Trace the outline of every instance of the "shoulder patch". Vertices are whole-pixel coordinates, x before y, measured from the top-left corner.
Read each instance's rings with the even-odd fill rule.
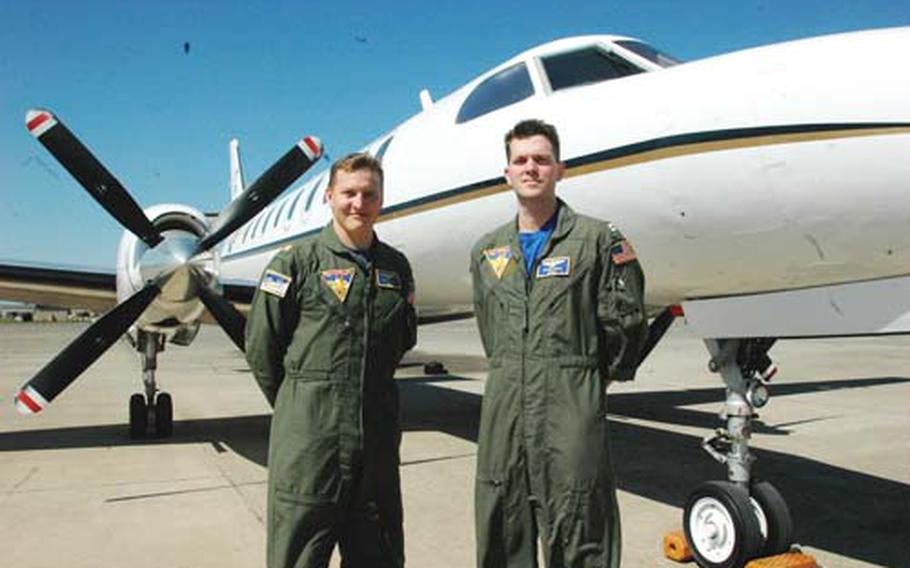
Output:
[[[618,243],[614,244],[611,250],[611,254],[612,260],[615,265],[621,265],[637,259],[636,253],[627,240],[623,240]]]
[[[259,288],[264,291],[280,298],[284,298],[292,280],[289,276],[280,273],[272,270],[266,270],[261,280]]]
[[[567,256],[561,256],[559,257],[550,257],[542,259],[537,267],[536,276],[537,279],[557,276],[569,276],[571,272],[571,257]]]
[[[508,246],[489,249],[485,249],[483,252],[484,256],[494,272],[498,280],[501,278],[513,257],[512,250]]]
[[[350,286],[355,274],[355,268],[348,268],[346,269],[330,269],[321,271],[321,279],[324,285],[332,291],[341,303],[345,302]]]

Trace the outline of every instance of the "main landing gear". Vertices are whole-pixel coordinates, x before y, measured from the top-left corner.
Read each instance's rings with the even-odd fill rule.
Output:
[[[686,502],[683,521],[686,537],[696,561],[702,568],[740,568],[753,558],[771,556],[789,551],[793,540],[793,521],[785,501],[779,492],[768,482],[753,480],[750,467],[755,458],[748,449],[752,420],[757,416],[755,409],[764,406],[768,399],[767,382],[777,371],[767,354],[775,339],[706,339],[706,344],[711,355],[709,366],[711,371],[720,373],[726,386],[726,402],[721,416],[726,422],[726,428],[720,428],[703,442],[703,447],[713,458],[727,466],[728,481],[709,481],[696,488]]]
[[[158,333],[145,332],[140,330],[137,336],[136,347],[140,352],[142,357],[144,393],[135,393],[130,397],[129,406],[129,433],[131,438],[136,439],[145,438],[149,433],[159,438],[165,438],[171,436],[173,432],[173,405],[171,395],[165,392],[158,392],[155,376],[157,365],[157,354],[164,349],[165,335]]]

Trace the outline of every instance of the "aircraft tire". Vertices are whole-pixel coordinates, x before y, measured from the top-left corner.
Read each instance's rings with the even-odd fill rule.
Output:
[[[760,554],[764,543],[758,519],[745,489],[730,482],[709,481],[696,488],[689,496],[684,511],[683,526],[694,557],[701,568],[742,568],[747,562]]]
[[[165,392],[157,394],[155,406],[155,433],[157,438],[166,438],[171,436],[173,432],[173,405],[171,395]]]
[[[143,439],[146,435],[148,424],[148,407],[144,395],[135,392],[130,398],[129,405],[129,436],[133,439]]]
[[[770,483],[766,481],[752,483],[750,497],[759,508],[764,518],[765,538],[761,556],[771,556],[784,553],[789,551],[793,542],[794,526],[791,514],[785,500],[776,488]]]

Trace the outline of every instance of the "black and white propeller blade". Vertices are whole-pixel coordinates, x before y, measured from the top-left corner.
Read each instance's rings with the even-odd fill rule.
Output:
[[[16,406],[20,413],[31,414],[39,412],[68,386],[89,366],[109,348],[126,331],[161,291],[156,284],[151,283],[116,307],[92,325],[25,384],[16,396]]]
[[[154,247],[162,240],[162,236],[146,216],[140,207],[121,184],[93,155],[57,117],[47,110],[30,110],[26,115],[26,124],[29,131],[88,192],[91,196],[118,220],[125,228],[133,233],[150,247]]]
[[[211,232],[198,243],[196,253],[204,252],[217,244],[251,219],[270,203],[308,169],[319,160],[323,151],[322,143],[318,138],[307,136],[301,140],[227,206],[221,214]]]
[[[199,297],[208,310],[241,352],[245,351],[245,342],[244,335],[246,319],[230,302],[210,289],[202,279],[196,276]]]

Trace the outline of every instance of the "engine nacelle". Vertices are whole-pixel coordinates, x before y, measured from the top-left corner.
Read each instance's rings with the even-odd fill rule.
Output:
[[[210,230],[209,221],[203,213],[188,206],[176,204],[163,204],[146,208],[144,212],[165,239],[152,249],[128,230],[124,233],[119,244],[117,266],[117,299],[121,303],[151,282],[156,280],[162,291],[135,323],[135,327],[145,331],[165,334],[174,342],[187,345],[194,338],[205,308],[199,298],[198,285],[205,285],[214,290],[218,288],[217,261],[210,252],[193,257],[197,242]]]

